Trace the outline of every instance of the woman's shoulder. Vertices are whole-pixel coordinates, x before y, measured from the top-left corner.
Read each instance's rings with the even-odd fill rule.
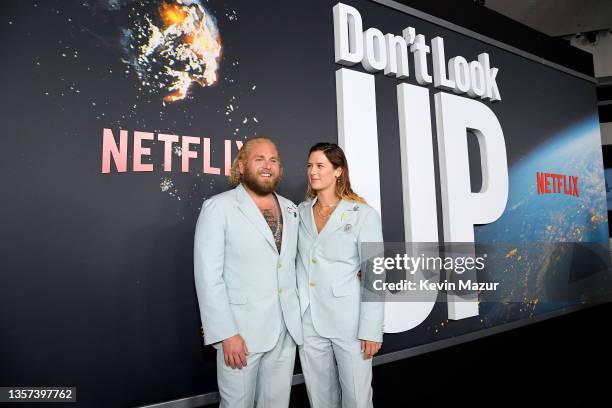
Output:
[[[368,204],[363,202],[351,201],[347,201],[349,211],[353,212],[357,216],[356,222],[359,224],[375,222],[380,223],[380,217],[377,210],[373,207]]]
[[[360,202],[351,200],[347,200],[345,199],[346,204],[348,205],[348,209],[364,216],[369,214],[373,211],[376,211],[373,207],[368,204],[364,202]]]
[[[298,209],[304,209],[309,207],[312,203],[313,199],[311,198],[312,199],[307,199],[303,201],[298,204]]]

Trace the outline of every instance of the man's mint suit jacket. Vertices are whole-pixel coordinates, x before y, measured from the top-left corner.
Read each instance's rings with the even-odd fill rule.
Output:
[[[296,206],[289,200],[276,194],[283,218],[282,245],[279,254],[270,228],[260,211],[243,186],[239,185],[234,189],[214,196],[204,202],[196,227],[194,246],[194,265],[195,283],[206,345],[217,343],[238,333],[245,341],[249,352],[266,352],[274,347],[279,337],[282,319],[296,344],[303,344],[300,311],[296,282],[295,260],[299,219]]]

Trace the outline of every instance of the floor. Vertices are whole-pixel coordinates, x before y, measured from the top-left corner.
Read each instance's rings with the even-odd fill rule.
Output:
[[[592,308],[525,327],[431,353],[375,367],[374,372],[374,406],[379,407],[435,407],[452,404],[458,406],[532,406],[536,404],[547,406],[559,405],[580,407],[601,406],[610,406],[609,380],[612,357],[609,329],[612,315],[612,303],[607,303]],[[290,407],[294,408],[309,407],[304,384],[293,387]]]

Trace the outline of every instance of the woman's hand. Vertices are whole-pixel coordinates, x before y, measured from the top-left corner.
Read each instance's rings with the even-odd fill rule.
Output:
[[[364,359],[368,359],[372,358],[375,354],[377,354],[380,349],[382,345],[382,342],[377,342],[366,340],[360,340],[361,344],[361,351],[364,355]]]

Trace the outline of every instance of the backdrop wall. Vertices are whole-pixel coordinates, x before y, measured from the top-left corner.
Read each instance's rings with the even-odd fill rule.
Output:
[[[203,347],[193,277],[193,231],[203,200],[229,188],[224,173],[242,140],[255,135],[268,135],[276,140],[285,167],[280,193],[297,203],[303,199],[306,185],[305,168],[307,148],[319,141],[338,141],[336,71],[342,69],[367,73],[360,63],[349,67],[335,63],[333,12],[336,2],[162,1],[102,0],[73,2],[15,2],[3,5],[2,47],[4,104],[0,112],[6,132],[1,142],[0,176],[4,193],[1,201],[0,256],[2,260],[0,385],[75,385],[81,405],[134,406],[216,391],[214,350]],[[608,242],[607,212],[594,83],[583,76],[568,73],[376,2],[345,0],[360,12],[364,29],[371,27],[399,36],[408,25],[424,36],[427,46],[436,35],[443,38],[447,59],[460,55],[471,61],[488,52],[492,67],[498,67],[497,82],[502,101],[460,96],[483,104],[494,113],[503,131],[507,159],[508,197],[502,216],[493,223],[475,227],[475,242],[502,243]],[[558,302],[537,302],[538,297],[553,286],[568,283],[565,276],[555,280],[552,272],[577,260],[569,254],[534,252],[514,254],[494,266],[508,286],[526,294],[523,302],[481,304],[478,316],[449,322],[445,303],[437,303],[425,321],[410,331],[386,335],[383,354],[497,326],[577,304],[582,299],[568,297]],[[359,181],[366,187],[380,182],[380,205],[386,241],[404,241],[401,154],[396,85],[403,83],[427,88],[431,110],[434,164],[439,162],[434,95],[445,90],[415,82],[413,55],[409,52],[410,76],[402,79],[374,72],[378,158],[380,179]],[[538,171],[578,177],[579,195],[537,193]],[[482,183],[478,142],[469,137],[470,184],[474,193]],[[444,236],[439,167],[434,167],[439,236]],[[584,269],[587,261],[582,258],[574,267]],[[433,72],[431,56],[427,57],[428,71]],[[610,282],[607,271],[598,282]]]

